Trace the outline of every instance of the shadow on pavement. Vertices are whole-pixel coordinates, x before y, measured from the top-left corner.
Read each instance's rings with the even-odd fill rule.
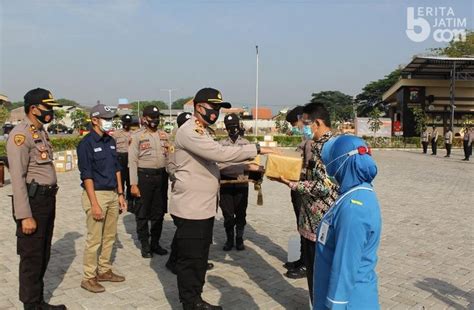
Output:
[[[415,286],[425,291],[432,293],[433,296],[441,301],[447,305],[456,309],[474,309],[474,297],[472,293],[464,291],[449,283],[442,280],[437,279],[433,278],[425,278],[424,280],[416,282]],[[467,307],[456,302],[456,301],[460,299],[465,299],[468,303]]]
[[[48,283],[47,288],[45,291],[45,300],[49,300],[52,296],[54,292],[59,286],[62,282],[68,270],[76,256],[75,245],[75,241],[83,235],[75,231],[66,233],[62,238],[58,240],[52,245],[51,250],[51,257],[48,266],[55,271],[51,271],[55,276],[46,276],[45,279]]]
[[[241,309],[245,308],[246,310],[259,309],[258,305],[255,302],[251,295],[244,289],[236,286],[232,286],[228,281],[221,277],[214,275],[207,275],[207,282],[213,286],[217,288],[225,288],[226,292],[222,292],[222,294],[218,303],[226,309]],[[235,301],[244,301],[245,305],[240,304]],[[236,297],[245,297],[241,298],[236,299]]]

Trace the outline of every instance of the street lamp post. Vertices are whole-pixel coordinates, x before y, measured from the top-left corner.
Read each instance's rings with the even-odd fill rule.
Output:
[[[256,100],[255,107],[256,105],[255,116],[255,136],[259,135],[258,134],[258,109],[259,83],[259,60],[258,45],[256,45]]]
[[[171,124],[172,118],[172,93],[173,91],[177,91],[179,89],[162,89],[159,91],[167,91],[169,95],[169,120]]]

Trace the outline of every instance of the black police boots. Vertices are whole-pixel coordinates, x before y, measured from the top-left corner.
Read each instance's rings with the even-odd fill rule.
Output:
[[[141,254],[143,258],[151,258],[153,256],[151,251],[150,244],[147,240],[145,241],[141,241]]]
[[[64,305],[51,305],[45,302],[45,301],[41,301],[43,302],[37,303],[24,304],[24,309],[27,310],[67,310],[67,307]]]
[[[227,241],[226,242],[223,248],[224,251],[229,251],[233,248],[234,244],[234,232],[233,228],[229,229],[230,228],[226,228]]]
[[[220,306],[218,306],[212,305],[201,299],[201,300],[198,301],[193,303],[183,303],[183,310],[220,310],[224,309]]]
[[[236,228],[236,249],[239,251],[245,250],[244,244],[243,241],[244,228],[243,227],[241,228]]]
[[[151,252],[162,256],[168,254],[168,251],[160,246],[159,244],[152,244],[151,248]]]

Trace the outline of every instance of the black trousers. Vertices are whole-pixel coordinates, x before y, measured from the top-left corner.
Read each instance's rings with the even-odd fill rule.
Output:
[[[200,300],[202,291],[204,285],[210,246],[212,242],[212,238],[214,221],[214,217],[202,220],[195,220],[185,219],[174,216],[172,216],[177,229],[175,235],[177,257],[176,264],[177,279],[180,301],[183,303],[191,303]]]
[[[128,201],[133,200],[134,197],[131,194],[130,179],[129,175],[128,160],[128,153],[118,153],[118,159],[121,166],[122,187],[126,195],[127,202]]]
[[[432,139],[431,142],[432,154],[436,155],[437,153],[437,142]]]
[[[469,158],[472,154],[472,143],[470,146],[468,142],[469,141],[463,140],[463,146],[465,159],[469,159]]]
[[[445,155],[450,156],[451,152],[452,144],[445,143],[445,146],[447,154]]]
[[[43,301],[44,277],[50,258],[51,244],[54,228],[56,197],[37,196],[29,199],[32,215],[36,222],[37,228],[35,232],[29,236],[22,233],[21,220],[16,221],[17,227],[16,231],[17,241],[17,253],[20,257],[19,272],[19,297],[21,302],[26,303],[37,303]]]
[[[138,188],[139,186],[141,196],[140,203],[136,212],[136,216],[137,232],[139,240],[143,242],[148,241],[151,235],[151,243],[152,247],[158,247],[162,231],[164,214],[167,212],[167,203],[168,175],[164,168],[153,171],[144,172],[139,169],[138,174]]]
[[[306,273],[309,293],[310,295],[311,301],[313,301],[313,276],[314,272],[313,268],[314,266],[315,252],[315,242],[312,241],[305,238],[302,238],[303,245],[304,251],[303,249],[304,255],[304,260],[306,268]]]
[[[249,187],[240,185],[226,185],[221,187],[220,192],[220,200],[219,205],[222,211],[224,218],[224,226],[226,230],[233,230],[235,225],[237,230],[242,230],[246,224],[246,212],[248,204]]]
[[[296,191],[291,190],[291,199],[296,219],[296,224],[298,229],[298,224],[300,211],[303,203],[301,194]],[[304,264],[304,259],[303,259],[304,253],[304,239],[301,235],[300,238],[300,259],[298,260],[302,260]]]
[[[423,152],[425,155],[427,152],[429,142],[422,142]]]

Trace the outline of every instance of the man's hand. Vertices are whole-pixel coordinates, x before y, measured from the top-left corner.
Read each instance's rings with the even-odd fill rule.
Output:
[[[91,210],[92,215],[93,217],[96,221],[100,221],[103,220],[104,217],[103,214],[101,207],[98,205],[92,205]]]
[[[131,192],[132,196],[137,197],[141,197],[140,191],[137,185],[131,185]]]
[[[282,176],[278,177],[280,178],[268,177],[267,177],[269,180],[278,182],[289,186],[290,181],[286,179]]]
[[[265,147],[261,147],[260,149],[260,153],[261,155],[272,154],[281,154],[281,151],[278,150],[274,148]]]
[[[23,234],[28,235],[32,234],[36,231],[37,227],[37,224],[34,218],[32,217],[28,217],[30,218],[25,218],[21,220],[21,225]]]
[[[119,195],[119,207],[120,213],[122,213],[126,211],[127,211],[127,204],[123,195]]]

